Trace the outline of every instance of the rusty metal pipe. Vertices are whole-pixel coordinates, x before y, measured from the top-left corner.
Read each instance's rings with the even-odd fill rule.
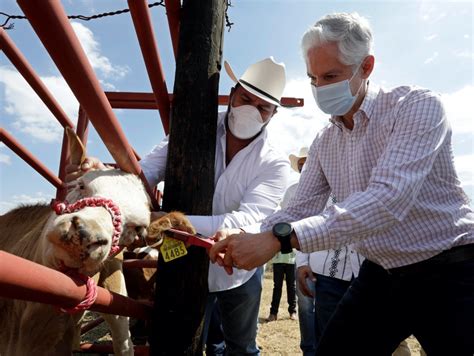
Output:
[[[157,268],[158,261],[156,260],[133,259],[126,259],[124,260],[123,261],[123,268]]]
[[[165,133],[169,133],[170,107],[170,101],[168,96],[168,92],[161,61],[152,25],[150,12],[146,0],[128,0],[129,8],[141,50],[152,88],[158,108]]]
[[[101,317],[99,317],[91,321],[86,324],[81,326],[80,333],[82,335],[93,329],[104,322],[104,319]]]
[[[180,14],[180,8],[181,10],[180,0],[165,0],[166,12],[172,42],[173,50],[176,60],[178,53],[179,34]]]
[[[76,281],[62,273],[44,266],[8,253],[4,251],[0,251],[0,296],[7,298],[18,299],[54,305],[61,307],[69,308],[74,306],[81,302],[86,293],[86,287],[83,281]],[[134,317],[140,319],[147,319],[151,314],[151,307],[121,295],[111,292],[101,287],[97,287],[98,292],[97,299],[90,309],[93,311],[125,316]]]
[[[48,52],[73,92],[111,154],[122,170],[139,175],[147,187],[147,191],[152,199],[153,205],[158,210],[158,204],[152,196],[152,191],[148,184],[122,129],[119,124],[81,45],[59,0],[41,1],[41,7],[38,1],[18,0],[19,5]]]
[[[114,353],[113,346],[112,342],[107,342],[98,344],[86,343],[82,343],[80,346],[80,350],[75,352],[85,353],[112,354]],[[134,356],[149,356],[149,346],[143,345],[134,345]]]
[[[113,108],[136,109],[158,109],[153,93],[137,92],[105,92],[106,95],[110,103]],[[304,98],[282,97],[281,102],[284,107],[300,107],[304,106]],[[229,102],[229,95],[219,95],[218,100],[218,105],[227,106]],[[168,94],[169,100],[173,101],[173,94]]]
[[[7,146],[41,175],[58,189],[62,188],[63,182],[59,178],[44,165],[30,152],[23,146],[12,136],[4,129],[0,127],[0,141],[5,143],[6,147]]]
[[[68,138],[65,130],[64,129],[62,144],[60,160],[58,176],[60,180],[64,182],[66,177],[66,166],[69,160],[70,154]],[[65,200],[67,193],[67,188],[64,184],[61,188],[57,188],[56,195],[56,199],[61,200]]]

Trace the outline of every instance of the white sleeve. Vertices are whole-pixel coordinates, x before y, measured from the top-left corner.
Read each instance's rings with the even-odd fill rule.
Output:
[[[309,265],[309,260],[310,254],[308,253],[304,253],[300,251],[296,251],[296,268]]]
[[[150,153],[149,153],[139,161],[141,167],[150,186],[153,187],[160,182],[164,180],[167,160],[167,154],[168,148],[169,136],[166,136],[161,143],[154,147]]]
[[[290,172],[289,169],[289,163],[285,160],[275,160],[267,164],[247,188],[244,194],[237,210],[225,214],[209,216],[188,216],[191,222],[198,232],[205,235],[210,236],[214,235],[219,229],[228,228],[238,228],[244,226],[256,224],[277,210],[280,202],[285,191]]]

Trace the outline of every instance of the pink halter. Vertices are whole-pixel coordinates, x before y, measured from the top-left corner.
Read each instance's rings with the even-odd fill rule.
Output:
[[[74,203],[70,204],[66,201],[62,202],[54,199],[51,204],[53,209],[58,216],[67,213],[71,213],[82,209],[86,207],[103,207],[109,212],[112,218],[112,222],[114,227],[114,231],[111,248],[109,256],[113,256],[119,252],[120,248],[118,244],[120,236],[122,232],[122,219],[120,209],[112,200],[101,197],[87,197],[77,201]]]
[[[120,236],[122,232],[122,219],[120,209],[112,200],[100,197],[87,197],[70,204],[66,201],[63,202],[53,199],[51,206],[58,216],[67,213],[71,213],[82,209],[86,207],[104,207],[111,215],[114,228],[114,233],[112,239],[112,243],[109,256],[115,256],[121,249],[118,244]],[[89,277],[77,272],[62,265],[59,269],[64,273],[72,277],[80,279],[86,283],[86,294],[83,300],[79,304],[72,308],[60,308],[61,311],[70,313],[71,314],[88,309],[93,305],[97,297],[97,286],[92,278]]]

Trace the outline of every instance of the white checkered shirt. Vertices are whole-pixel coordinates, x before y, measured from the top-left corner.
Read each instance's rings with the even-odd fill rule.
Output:
[[[288,207],[267,218],[261,226],[262,231],[270,230],[272,225],[280,221],[292,222],[302,251],[307,252],[339,248],[352,243],[357,251],[370,260],[388,269],[422,261],[454,246],[474,243],[474,215],[455,171],[451,143],[451,132],[440,97],[427,90],[405,86],[388,91],[369,89],[360,109],[355,113],[353,130],[348,130],[335,116],[329,125],[319,133],[312,144],[302,173],[297,191]],[[324,210],[330,191],[334,193],[338,203]]]

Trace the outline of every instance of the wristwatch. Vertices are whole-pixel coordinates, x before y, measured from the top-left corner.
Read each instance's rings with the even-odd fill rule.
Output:
[[[291,224],[284,222],[279,222],[281,223],[277,223],[273,226],[272,231],[274,235],[279,241],[281,245],[281,250],[279,251],[283,254],[291,253],[293,249],[292,250],[291,241],[291,235],[293,231]]]

